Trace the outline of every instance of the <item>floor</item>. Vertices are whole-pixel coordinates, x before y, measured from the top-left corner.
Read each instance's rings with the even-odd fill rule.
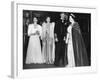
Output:
[[[58,68],[59,66],[56,66],[54,64],[24,64],[24,66],[23,69],[39,69],[39,68]],[[61,66],[60,67],[61,67]]]

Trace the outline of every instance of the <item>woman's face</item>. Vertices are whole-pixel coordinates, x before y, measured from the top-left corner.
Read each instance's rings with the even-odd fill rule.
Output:
[[[69,18],[70,23],[71,22],[75,21],[74,20],[71,15]]]
[[[33,20],[33,22],[37,22],[38,21],[36,17],[34,17]]]
[[[46,20],[48,22],[50,22],[50,17],[47,17]]]

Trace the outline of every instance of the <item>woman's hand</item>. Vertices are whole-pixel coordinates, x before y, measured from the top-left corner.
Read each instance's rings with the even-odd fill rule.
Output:
[[[39,31],[34,32],[36,33],[31,33],[30,36],[35,35],[39,35]]]
[[[66,39],[65,43],[68,44],[68,39]]]
[[[40,35],[39,31],[36,31],[36,34],[39,35]]]

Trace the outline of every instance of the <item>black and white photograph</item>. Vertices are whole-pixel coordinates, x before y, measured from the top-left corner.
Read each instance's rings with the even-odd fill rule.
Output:
[[[95,71],[96,69],[96,55],[94,52],[94,47],[92,42],[94,38],[93,39],[93,35],[96,24],[96,13],[95,8],[79,7],[70,6],[48,5],[35,4],[27,3],[20,3],[17,2],[13,3],[13,14],[14,18],[12,18],[12,42],[14,43],[12,46],[12,71],[11,73],[14,78],[19,77],[28,77],[39,76],[54,75],[59,75],[64,74],[66,75],[72,73],[90,73]]]
[[[22,14],[23,23],[22,30],[23,28],[22,35],[23,33],[22,39],[23,37],[23,59],[23,68],[24,70],[28,69],[32,69],[51,68],[60,68],[60,67],[64,68],[68,69],[66,68],[80,67],[91,66],[91,13],[72,12],[51,11],[33,10],[23,10],[23,16]]]

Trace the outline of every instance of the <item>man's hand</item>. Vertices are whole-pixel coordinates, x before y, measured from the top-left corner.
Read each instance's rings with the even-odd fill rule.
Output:
[[[56,37],[55,42],[58,42],[58,39]]]
[[[58,42],[57,34],[54,34],[55,43],[56,42]]]
[[[66,40],[65,36],[63,40],[65,41]]]

